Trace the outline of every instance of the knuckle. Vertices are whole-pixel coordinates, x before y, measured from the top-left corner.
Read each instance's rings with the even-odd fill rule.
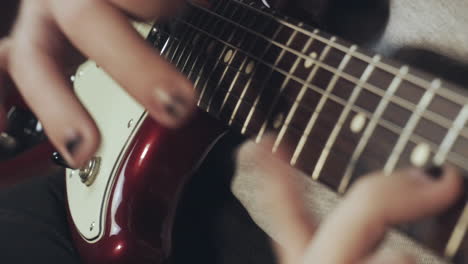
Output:
[[[361,177],[355,184],[352,189],[352,192],[356,194],[363,195],[367,197],[371,197],[377,195],[378,195],[379,192],[378,187],[379,186],[378,181],[375,180],[375,176],[368,175],[368,176]]]
[[[381,202],[382,198],[386,196],[385,191],[386,193],[386,188],[383,183],[380,179],[380,174],[371,174],[362,177],[353,185],[349,193],[350,198],[353,200],[357,200],[361,206],[370,209],[378,206]]]

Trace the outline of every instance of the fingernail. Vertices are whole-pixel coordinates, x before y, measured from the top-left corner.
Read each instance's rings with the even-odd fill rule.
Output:
[[[187,102],[183,97],[179,96],[171,96],[165,91],[161,89],[155,89],[155,95],[156,99],[161,105],[163,110],[167,116],[175,122],[182,120],[187,116],[189,111],[189,107]]]
[[[71,167],[65,160],[58,152],[54,152],[52,155],[52,160],[55,164],[60,166],[64,168],[72,169]]]
[[[81,135],[75,135],[69,139],[66,143],[66,148],[68,152],[71,156],[75,156],[79,150],[79,149],[83,142],[83,139]]]
[[[441,178],[444,172],[444,169],[442,167],[438,166],[434,166],[427,168],[425,171],[425,173],[433,179],[436,180]]]

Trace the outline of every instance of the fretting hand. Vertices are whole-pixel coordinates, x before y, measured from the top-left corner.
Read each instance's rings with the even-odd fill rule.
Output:
[[[386,263],[399,264],[413,263],[413,260],[401,252],[393,252],[389,250],[376,250],[391,226],[416,220],[440,213],[453,204],[461,194],[462,186],[461,178],[454,168],[446,167],[443,174],[437,179],[419,169],[409,169],[398,171],[388,177],[380,173],[375,173],[362,177],[354,184],[334,210],[318,224],[304,200],[304,182],[301,175],[286,163],[271,155],[271,140],[267,137],[260,146],[250,141],[240,148],[237,157],[238,168],[237,177],[244,178],[244,183],[253,186],[254,194],[245,194],[238,190],[236,194],[252,216],[275,240],[280,263],[285,264],[309,264],[316,263],[325,264]],[[236,179],[234,183],[234,192],[238,184]]]

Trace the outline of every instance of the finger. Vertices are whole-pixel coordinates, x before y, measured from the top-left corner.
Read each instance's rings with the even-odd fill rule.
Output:
[[[44,127],[46,133],[51,141],[71,166],[76,168],[81,166],[93,155],[97,148],[99,143],[99,133],[97,128],[89,114],[84,108],[74,94],[70,82],[65,76],[63,70],[58,64],[55,56],[40,48],[40,45],[29,45],[25,38],[30,38],[34,39],[34,36],[24,34],[17,36],[15,47],[10,62],[10,69],[11,75],[24,98],[27,103],[39,119]]]
[[[165,17],[171,15],[182,6],[185,1],[181,0],[107,0],[116,6],[132,16],[145,20],[151,20],[155,18],[163,16]]]
[[[278,157],[271,154],[270,139],[276,136],[267,136],[263,142],[264,148],[260,147],[255,155],[259,157],[257,165],[268,179],[265,183],[265,198],[273,205],[271,222],[275,230],[278,256],[282,263],[296,263],[301,256],[312,236],[315,229],[315,224],[307,209],[305,207],[301,189],[298,182],[294,180],[296,171]],[[278,156],[281,157],[281,152]]]
[[[1,40],[0,41],[0,132],[4,131],[6,127],[6,113],[3,105],[6,95],[6,87],[5,87],[8,74],[7,71],[7,63],[9,47],[9,40],[5,39]]]
[[[117,9],[104,1],[91,1],[79,1],[75,8],[60,8],[70,4],[66,1],[56,1],[55,11],[59,24],[74,44],[79,49],[86,55],[94,60],[103,68],[136,99],[146,108],[152,116],[167,126],[174,127],[180,126],[189,116],[195,107],[194,91],[189,81],[171,65],[158,55],[152,47],[138,35],[125,16]],[[73,9],[73,13],[66,14],[61,10],[69,10]]]
[[[309,246],[306,255],[306,260],[322,263],[354,263],[360,260],[368,254],[370,250],[374,248],[384,235],[388,226],[414,220],[440,212],[454,202],[461,192],[461,179],[455,169],[447,167],[442,177],[436,180],[427,175],[423,171],[416,169],[405,170],[396,173],[390,177],[381,175],[366,176],[357,183],[332,215],[326,220],[317,233],[315,238]]]
[[[377,252],[368,257],[360,263],[363,264],[414,264],[416,263],[414,259],[410,256],[393,250],[385,249]]]

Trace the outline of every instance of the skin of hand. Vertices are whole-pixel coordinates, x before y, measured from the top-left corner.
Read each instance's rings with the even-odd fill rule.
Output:
[[[440,213],[453,204],[462,193],[462,179],[457,170],[451,167],[444,167],[443,174],[437,179],[421,170],[414,168],[397,171],[391,175],[386,176],[378,171],[362,177],[353,185],[335,209],[318,224],[304,203],[304,193],[299,181],[293,177],[297,172],[284,161],[283,152],[271,156],[272,138],[265,138],[260,145],[250,141],[246,143],[238,150],[237,159],[248,160],[255,165],[256,177],[263,178],[261,190],[255,195],[256,203],[269,204],[269,230],[275,234],[273,243],[280,263],[284,264],[311,263],[331,264],[356,263],[374,264],[386,263],[399,264],[414,263],[412,258],[402,253],[389,250],[379,250],[379,245],[389,228],[398,224],[411,222]]]
[[[11,33],[0,41],[0,99],[4,98],[6,93],[4,85],[6,79],[12,79],[23,98],[41,122],[50,140],[72,167],[79,167],[92,157],[100,142],[99,132],[93,120],[74,94],[70,77],[85,58],[90,58],[108,73],[132,96],[146,108],[151,116],[164,125],[170,128],[178,127],[186,121],[195,108],[195,95],[191,83],[171,65],[164,60],[131,26],[129,18],[148,20],[171,15],[184,4],[184,0],[72,0],[68,1],[54,0],[35,1],[25,0],[20,4],[19,14]],[[5,110],[0,106],[0,132],[5,125]]]

